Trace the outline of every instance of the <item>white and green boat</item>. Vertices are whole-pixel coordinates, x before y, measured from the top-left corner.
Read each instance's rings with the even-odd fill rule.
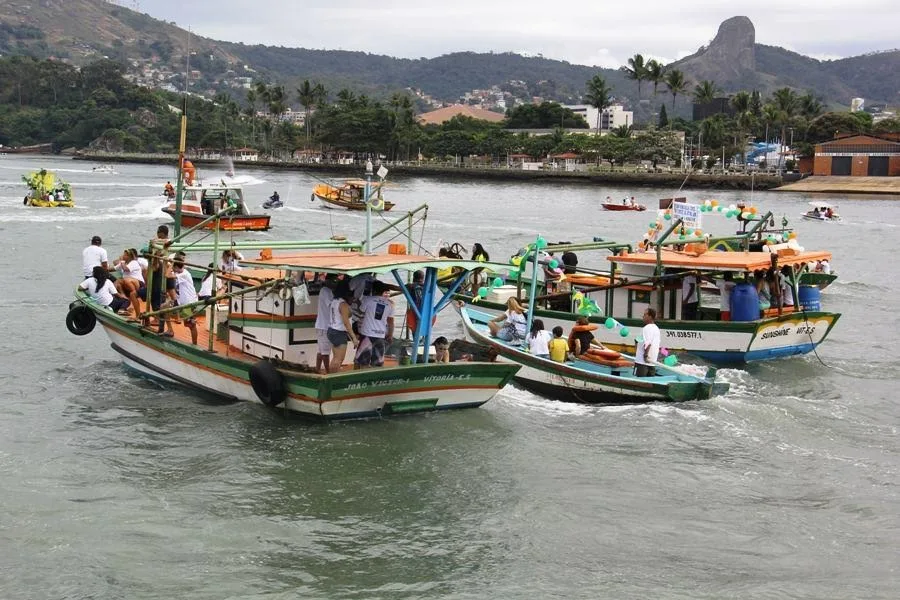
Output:
[[[267,245],[258,258],[240,262],[245,268],[237,274],[222,275],[227,291],[203,303],[158,311],[154,315],[207,306],[206,315],[198,316],[200,335],[196,346],[185,328],[175,325],[175,337],[164,337],[132,318],[116,314],[93,301],[81,290],[76,290],[76,300],[67,317],[67,327],[77,335],[88,334],[98,322],[111,340],[111,345],[129,367],[146,376],[225,398],[255,402],[322,419],[345,419],[480,406],[492,398],[514,375],[519,365],[500,362],[435,363],[429,357],[432,317],[446,307],[469,271],[487,266],[481,262],[436,259],[422,256],[362,253],[362,244],[328,241],[290,244],[293,253],[279,255],[278,243]],[[398,359],[386,359],[384,367],[355,370],[348,364],[340,372],[321,374],[314,370],[317,352],[315,322],[320,281],[327,274],[349,277],[367,273],[393,281],[413,305],[404,284],[407,271],[425,271],[422,306],[413,308],[418,317],[407,364]],[[445,295],[436,288],[437,270],[453,266],[460,273]],[[168,251],[184,248],[193,255],[203,250],[219,251],[215,246],[174,244]],[[251,243],[236,246],[246,254],[264,245]]]

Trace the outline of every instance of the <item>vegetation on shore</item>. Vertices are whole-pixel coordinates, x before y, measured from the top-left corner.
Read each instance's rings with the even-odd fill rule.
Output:
[[[423,125],[416,119],[413,98],[399,92],[384,102],[343,89],[332,96],[321,83],[306,80],[296,89],[256,82],[243,105],[224,93],[212,101],[135,86],[124,79],[122,65],[106,59],[78,69],[55,61],[13,57],[0,59],[0,144],[7,146],[51,143],[56,150],[67,148],[139,152],[173,152],[178,138],[178,116],[184,104],[189,114],[189,146],[217,150],[254,146],[267,156],[287,158],[299,148],[380,155],[394,161],[479,155],[503,162],[509,154],[525,154],[536,158],[573,151],[589,162],[617,164],[639,160],[656,163],[681,159],[682,141],[672,132],[683,131],[700,155],[731,157],[741,153],[746,140],[793,136],[795,145],[808,152],[812,144],[832,138],[835,132],[900,131],[896,119],[874,124],[866,113],[823,113],[822,104],[811,94],[801,95],[789,88],[778,89],[768,101],[755,92],[739,92],[730,98],[731,115],[717,114],[700,122],[667,119],[662,101],[658,121],[640,129],[622,128],[602,136],[586,134],[590,124],[558,104],[524,105],[509,110],[503,123],[490,123],[458,116],[440,125]],[[665,93],[675,99],[693,87],[694,100],[703,103],[719,94],[715,82],[707,81],[691,84],[678,70],[669,70],[638,55],[629,60],[628,77],[652,83],[652,97]],[[586,97],[591,104],[602,109],[611,103],[613,90],[599,74],[586,82]],[[290,105],[301,105],[309,118],[302,127],[281,119]],[[548,135],[532,136],[512,129],[553,129]]]

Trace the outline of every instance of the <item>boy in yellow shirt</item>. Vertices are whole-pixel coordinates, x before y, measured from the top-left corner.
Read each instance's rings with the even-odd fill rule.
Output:
[[[555,326],[552,331],[554,338],[548,343],[549,351],[551,360],[558,362],[565,362],[568,349],[568,341],[562,337],[564,332],[562,326]]]

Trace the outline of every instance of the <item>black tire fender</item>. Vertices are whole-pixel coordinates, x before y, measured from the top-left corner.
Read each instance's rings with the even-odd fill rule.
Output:
[[[253,389],[257,396],[263,404],[272,407],[276,406],[284,402],[287,397],[287,390],[284,381],[284,377],[275,367],[271,361],[267,360],[263,360],[252,365],[249,371],[250,382]]]
[[[79,336],[86,335],[93,331],[96,324],[96,317],[93,311],[89,308],[83,305],[77,305],[70,309],[65,320],[67,329],[73,334]]]

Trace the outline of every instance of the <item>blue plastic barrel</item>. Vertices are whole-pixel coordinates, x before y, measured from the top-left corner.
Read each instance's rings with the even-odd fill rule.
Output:
[[[809,285],[801,285],[799,288],[799,303],[803,311],[810,312],[821,311],[821,301],[820,303],[821,294],[820,290],[817,286]]]
[[[753,321],[759,319],[760,311],[758,294],[754,285],[750,283],[737,283],[732,291],[730,300],[731,308],[731,321]]]

